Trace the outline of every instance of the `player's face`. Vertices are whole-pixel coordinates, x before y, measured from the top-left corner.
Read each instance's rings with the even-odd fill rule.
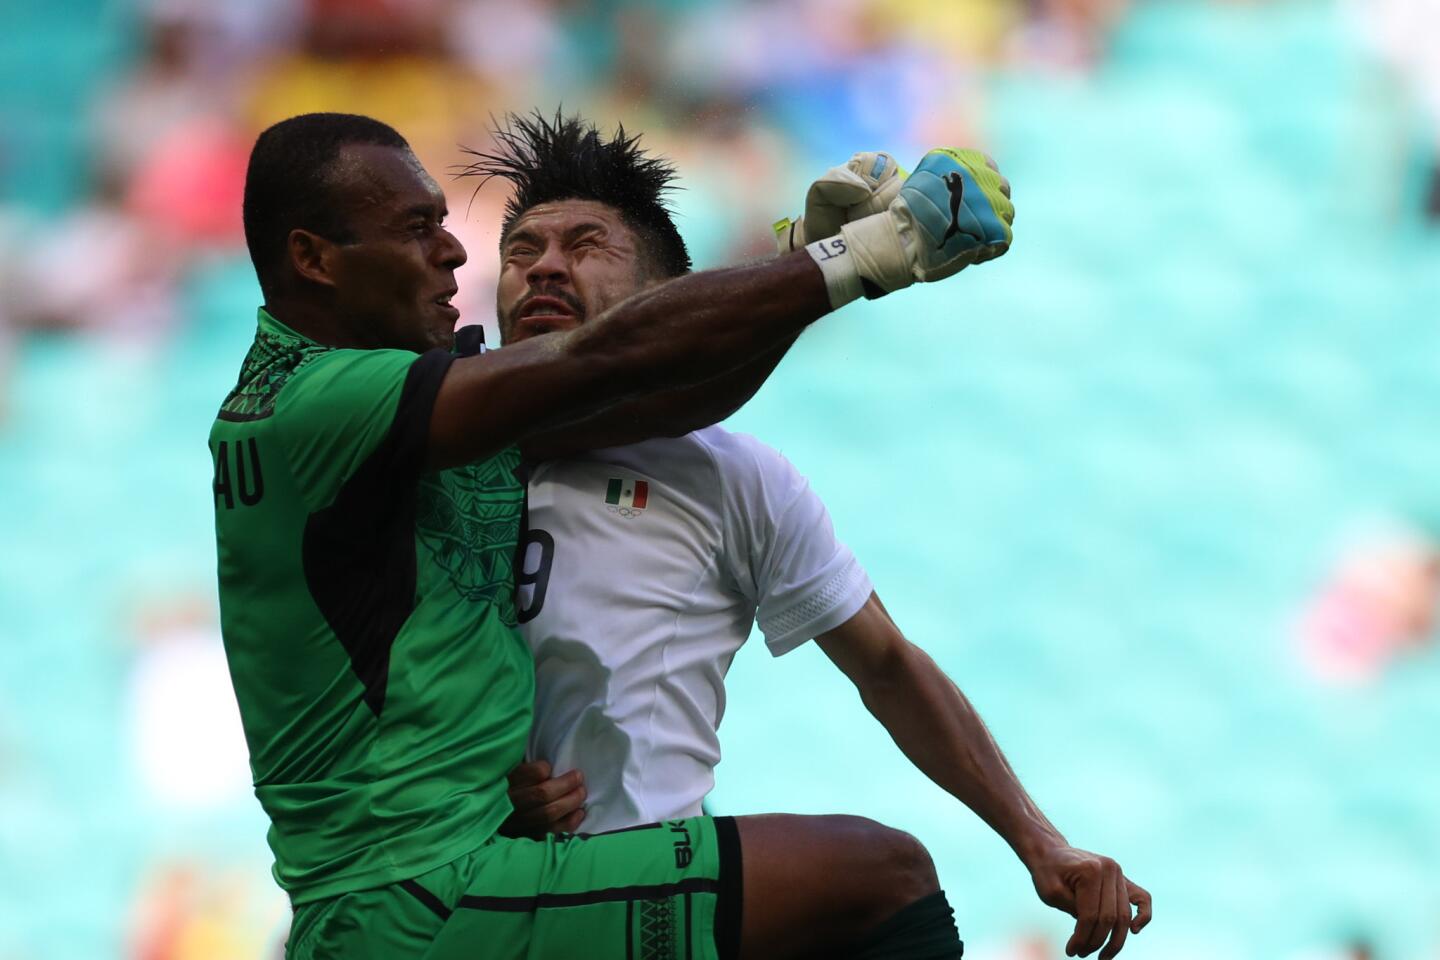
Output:
[[[635,234],[612,206],[589,200],[568,200],[536,205],[515,222],[502,247],[500,276],[497,291],[497,312],[503,343],[517,342],[539,334],[573,329],[648,285]]]
[[[466,262],[467,254],[457,238],[442,226],[447,211],[445,196],[411,151],[402,148],[352,144],[342,149],[337,177],[352,237],[334,250],[336,308],[359,340],[369,345],[423,351],[434,347],[451,348],[459,311],[449,304],[457,289],[454,271]]]

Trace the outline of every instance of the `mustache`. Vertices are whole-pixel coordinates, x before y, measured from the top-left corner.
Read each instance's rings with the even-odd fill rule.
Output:
[[[534,289],[527,295],[510,311],[509,320],[511,324],[517,322],[526,308],[535,298],[542,297],[552,298],[563,302],[571,309],[578,320],[583,321],[585,317],[585,309],[583,303],[575,296],[567,291],[554,287]]]

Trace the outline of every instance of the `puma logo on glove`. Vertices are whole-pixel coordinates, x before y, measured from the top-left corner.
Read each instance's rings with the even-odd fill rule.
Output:
[[[936,250],[942,249],[949,240],[960,233],[959,214],[964,198],[964,181],[962,176],[957,172],[945,174],[944,181],[950,193],[950,206],[951,222],[944,235],[937,245]]]

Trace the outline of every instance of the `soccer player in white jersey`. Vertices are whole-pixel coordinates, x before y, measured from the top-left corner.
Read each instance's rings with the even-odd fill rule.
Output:
[[[519,619],[536,658],[537,690],[531,757],[511,778],[516,829],[597,833],[698,814],[720,757],[716,730],[724,708],[724,674],[757,619],[771,653],[780,656],[813,638],[859,689],[866,704],[917,766],[995,828],[1028,867],[1040,898],[1078,918],[1067,953],[1112,958],[1150,919],[1150,897],[1110,859],[1071,847],[1029,798],[969,702],[923,651],[908,642],[886,612],[864,570],[835,535],[823,504],[788,460],[756,439],[714,427],[620,446],[612,429],[605,449],[548,460],[531,448],[527,520],[517,577]],[[689,256],[662,203],[671,170],[619,137],[617,149],[577,151],[566,147],[599,134],[577,120],[512,118],[495,152],[481,155],[469,172],[509,180],[514,188],[502,233],[497,309],[505,344],[577,327],[615,302],[689,269]],[[885,208],[900,188],[894,161],[884,154],[865,154],[812,186],[804,221],[776,225],[782,248],[794,249],[837,232],[841,223]],[[657,399],[645,422],[668,405],[693,421],[696,403],[711,403],[717,420],[755,389],[789,347],[787,342],[718,382]],[[964,189],[948,183],[952,229],[965,227]],[[585,423],[556,440],[557,450],[584,449]]]

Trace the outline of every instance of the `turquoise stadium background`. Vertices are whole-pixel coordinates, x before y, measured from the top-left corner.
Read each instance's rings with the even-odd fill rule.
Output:
[[[934,91],[890,61],[848,74],[862,96],[838,97],[806,70],[707,97],[750,138],[725,163],[773,148],[776,174],[732,204],[665,86],[627,88],[627,32],[646,21],[684,50],[683,24],[725,22],[728,4],[563,4],[552,9],[561,61],[532,63],[534,87],[492,85],[472,113],[572,103],[606,125],[621,118],[674,151],[689,189],[676,203],[701,268],[764,247],[770,219],[796,210],[806,181],[856,148],[890,147],[912,164],[936,128],[851,108],[879,96],[965,100],[955,131],[993,152],[1013,183],[1018,214],[1012,254],[956,281],[853,307],[811,329],[733,426],[776,445],[809,476],[906,634],[927,648],[975,702],[1035,798],[1075,844],[1112,855],[1155,896],[1155,921],[1122,955],[1167,960],[1335,957],[1355,937],[1395,960],[1440,958],[1440,662],[1432,651],[1404,658],[1368,682],[1337,685],[1311,675],[1293,640],[1297,619],[1355,525],[1377,515],[1426,518],[1440,511],[1440,238],[1420,214],[1434,132],[1356,29],[1355,9],[1306,0],[1241,5],[1159,0],[1116,11],[1096,55],[1078,66],[990,52],[953,54],[964,89]],[[213,550],[207,427],[239,368],[260,296],[234,238],[187,257],[172,281],[176,321],[138,336],[93,317],[37,329],[13,318],[0,379],[0,959],[271,957],[283,933],[284,902],[269,880],[263,816],[233,768],[205,774],[228,787],[194,798],[163,787],[216,759],[201,738],[183,736],[193,692],[163,678],[214,678],[203,653],[183,669],[154,655],[176,636],[213,650]],[[1060,956],[1068,924],[1036,901],[1024,871],[998,837],[905,762],[838,672],[811,646],[777,661],[751,643],[732,668],[714,811],[853,812],[915,832],[932,850],[973,958]],[[11,4],[0,40],[0,172],[8,257],[40,243],[94,194],[92,110],[140,62],[146,12],[123,4]],[[473,277],[493,267],[493,248],[470,243]],[[707,127],[699,143],[736,141]]]

